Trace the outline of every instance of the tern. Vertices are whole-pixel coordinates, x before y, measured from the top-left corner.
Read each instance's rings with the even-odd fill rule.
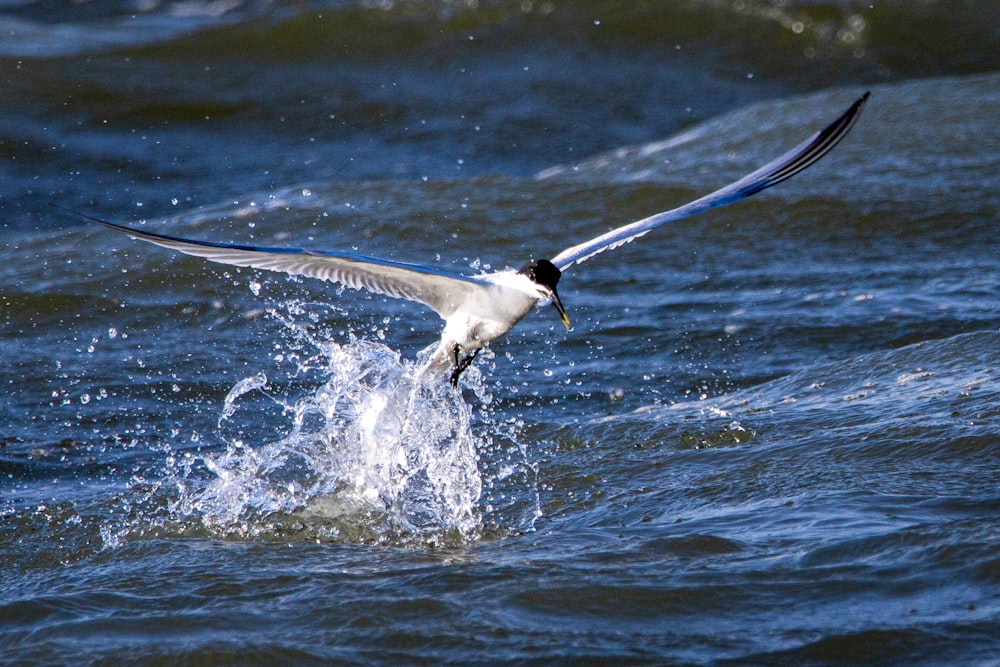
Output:
[[[798,174],[828,153],[852,129],[870,93],[866,92],[832,123],[781,156],[736,181],[684,205],[614,229],[585,242],[567,248],[550,259],[533,259],[521,268],[468,276],[424,266],[344,252],[230,244],[204,241],[148,232],[83,214],[85,218],[139,240],[223,264],[289,273],[333,282],[352,288],[421,303],[436,312],[445,322],[439,344],[424,368],[444,374],[450,370],[450,382],[454,386],[480,350],[505,334],[541,302],[551,302],[568,331],[571,323],[556,289],[562,273],[574,265],[638,239],[662,225],[742,200]]]

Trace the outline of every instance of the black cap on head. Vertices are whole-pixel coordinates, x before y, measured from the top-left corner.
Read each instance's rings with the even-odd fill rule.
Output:
[[[535,282],[548,288],[554,291],[557,284],[561,276],[561,271],[550,261],[546,259],[533,260],[520,269],[518,273],[524,274]]]
[[[556,286],[561,276],[561,270],[547,259],[533,260],[520,269],[518,273],[525,275],[535,283],[548,289],[552,303],[558,312],[565,327],[570,329],[570,322],[556,290]]]

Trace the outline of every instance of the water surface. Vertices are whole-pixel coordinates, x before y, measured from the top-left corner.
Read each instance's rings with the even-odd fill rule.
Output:
[[[267,663],[989,664],[1000,650],[1000,407],[1000,247],[996,235],[1000,193],[1000,90],[993,5],[705,2],[651,8],[645,3],[7,3],[0,14],[0,239],[0,388],[0,648],[12,662]],[[540,308],[475,363],[458,392],[414,377],[421,352],[440,332],[437,317],[421,307],[308,281],[214,265],[126,239],[51,208],[50,202],[163,232],[220,241],[344,249],[469,272],[512,266],[705,193],[773,158],[833,118],[867,88],[873,94],[852,136],[809,172],[739,205],[684,221],[565,273],[559,289],[575,327],[565,333],[552,308]]]

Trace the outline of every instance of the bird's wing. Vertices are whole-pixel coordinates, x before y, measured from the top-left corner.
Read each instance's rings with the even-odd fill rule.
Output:
[[[660,213],[610,231],[589,241],[567,248],[550,260],[562,271],[607,250],[613,249],[630,242],[666,223],[679,220],[713,208],[724,206],[743,199],[783,181],[802,171],[821,158],[843,139],[857,121],[861,108],[869,96],[867,91],[834,122],[785,154],[733,183],[680,207]]]
[[[84,215],[88,219],[138,239],[187,254],[224,264],[270,270],[320,279],[338,283],[354,289],[364,289],[378,294],[419,302],[431,308],[444,318],[452,314],[471,292],[487,288],[485,281],[422,266],[380,259],[350,253],[313,251],[293,248],[272,248],[207,242],[147,232]]]

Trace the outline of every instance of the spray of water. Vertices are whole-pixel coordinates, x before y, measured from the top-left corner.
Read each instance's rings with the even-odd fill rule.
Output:
[[[276,403],[288,424],[285,435],[262,445],[247,444],[237,437],[226,438],[224,449],[170,457],[165,476],[156,486],[172,496],[147,501],[166,509],[144,511],[129,520],[125,530],[104,535],[106,544],[119,544],[124,533],[148,532],[142,524],[172,525],[176,531],[236,539],[299,538],[387,544],[456,545],[487,536],[531,529],[540,513],[534,471],[524,450],[516,439],[517,423],[501,422],[490,413],[491,397],[477,366],[469,369],[463,379],[465,390],[452,389],[446,378],[420,372],[433,347],[409,361],[384,343],[351,337],[346,343],[330,342],[312,332],[302,304],[290,303],[271,313],[286,328],[295,368],[291,374],[322,378],[301,396],[286,398],[261,371],[234,384],[219,410],[219,434],[262,399]]]

